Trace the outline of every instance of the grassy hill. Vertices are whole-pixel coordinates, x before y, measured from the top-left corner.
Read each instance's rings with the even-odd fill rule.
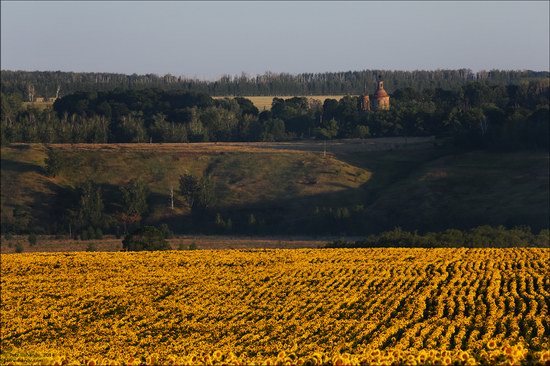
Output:
[[[386,144],[382,149],[374,149],[368,144],[352,144],[334,142],[327,146],[328,154],[324,156],[318,143],[304,144],[253,143],[63,145],[51,145],[63,152],[67,165],[58,177],[50,178],[45,175],[44,164],[46,149],[43,145],[17,144],[1,147],[1,214],[3,227],[13,222],[14,210],[29,212],[33,218],[30,226],[51,230],[65,213],[75,188],[87,179],[92,179],[101,186],[107,213],[116,213],[120,208],[121,197],[119,187],[134,178],[141,178],[150,188],[149,211],[144,221],[151,224],[168,223],[174,231],[228,234],[238,233],[347,235],[378,231],[400,226],[407,229],[436,230],[452,227],[461,228],[483,225],[529,225],[536,229],[549,226],[549,193],[548,154],[543,152],[498,153],[482,152],[458,153],[435,148],[430,143],[421,146]],[[185,172],[200,176],[209,173],[215,183],[217,202],[205,222],[197,223],[178,191],[178,177]],[[233,229],[224,231],[214,225],[216,213],[233,222]],[[175,191],[176,205],[173,211],[169,206],[170,187]],[[259,223],[253,228],[246,222],[252,213]]]

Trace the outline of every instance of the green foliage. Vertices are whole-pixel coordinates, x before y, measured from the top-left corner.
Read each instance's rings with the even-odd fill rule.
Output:
[[[68,210],[68,217],[74,228],[76,233],[80,233],[81,240],[94,239],[100,239],[103,235],[101,229],[107,227],[110,220],[109,216],[105,214],[101,190],[93,181],[87,179],[77,190],[77,200],[75,209]]]
[[[549,233],[547,229],[541,231],[538,235],[533,233],[529,227],[517,227],[509,229],[502,226],[496,227],[492,227],[486,225],[463,231],[456,229],[449,229],[442,232],[430,232],[425,234],[421,234],[414,232],[405,231],[400,228],[374,235],[370,235],[364,240],[352,242],[347,242],[343,240],[338,240],[327,244],[326,247],[331,248],[359,248],[382,247],[422,247],[426,248],[449,247],[473,247],[477,248],[490,247],[539,247],[550,248]]]
[[[368,137],[369,137],[369,127],[364,125],[357,125],[356,127],[355,125],[354,131],[352,137],[357,138],[364,139]]]
[[[165,224],[161,224],[159,228],[162,232],[166,238],[167,239],[173,238],[174,234],[170,229],[168,225],[164,223]]]
[[[211,207],[215,202],[215,191],[214,184],[210,177],[206,175],[199,179],[191,174],[186,173],[181,176],[179,181],[180,185],[180,192],[185,198],[189,206],[193,209],[205,209]]]
[[[328,140],[333,138],[337,136],[339,127],[338,128],[338,123],[334,118],[316,128],[314,134],[319,138]]]
[[[146,226],[136,230],[125,237],[123,241],[123,249],[130,251],[146,251],[169,250],[170,246],[166,239],[166,234],[161,230],[152,226]]]
[[[96,252],[97,250],[97,245],[95,243],[91,242],[87,244],[86,248],[86,252]]]
[[[33,233],[31,233],[28,237],[28,242],[31,246],[35,246],[37,243],[37,235]]]
[[[153,122],[149,129],[151,137],[153,138],[153,142],[188,142],[188,134],[187,129],[185,125],[181,123],[172,122],[167,120],[165,114],[159,113],[153,116]]]
[[[131,179],[126,185],[119,187],[122,194],[123,202],[123,211],[126,216],[136,222],[140,221],[143,214],[147,211],[148,207],[147,201],[149,192],[148,188],[144,181],[140,179]]]
[[[119,123],[116,127],[114,133],[117,137],[118,141],[137,143],[142,142],[149,142],[149,137],[147,131],[145,127],[145,123],[140,112],[136,113],[131,113],[125,116],[122,116]]]
[[[16,254],[17,253],[22,253],[24,251],[24,247],[22,243],[17,243],[15,247]]]
[[[196,177],[191,174],[186,173],[181,175],[179,180],[180,194],[184,196],[189,206],[193,207],[196,195],[200,188],[199,181]]]
[[[53,177],[58,176],[66,163],[62,151],[49,147],[48,146],[47,152],[47,156],[45,160],[45,169],[48,176]]]
[[[29,208],[22,206],[17,205],[13,210],[12,214],[12,218],[11,229],[16,233],[24,233],[29,231],[31,224],[33,219],[31,214]]]

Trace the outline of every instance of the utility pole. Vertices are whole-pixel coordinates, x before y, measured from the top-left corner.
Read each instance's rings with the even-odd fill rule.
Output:
[[[171,208],[173,211],[174,207],[174,199],[173,186],[171,186],[170,191],[170,200]]]
[[[28,84],[27,88],[28,100],[30,102],[34,102],[35,96],[35,89],[33,85],[32,84]]]

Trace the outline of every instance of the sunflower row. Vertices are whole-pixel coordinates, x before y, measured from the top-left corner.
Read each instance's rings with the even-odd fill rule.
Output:
[[[98,357],[86,357],[79,359],[74,359],[64,356],[53,356],[41,357],[36,355],[32,358],[10,355],[0,357],[0,361],[6,366],[29,365],[60,366],[114,366],[193,365],[264,365],[268,366],[281,365],[311,366],[322,365],[342,366],[379,365],[505,365],[547,365],[550,361],[550,351],[529,352],[522,344],[511,345],[507,344],[496,347],[496,342],[492,341],[486,345],[485,349],[476,352],[456,350],[410,350],[406,351],[394,349],[378,350],[371,350],[358,354],[335,352],[331,354],[319,352],[304,356],[299,356],[294,352],[279,351],[276,356],[270,357],[259,355],[254,357],[238,356],[232,352],[223,352],[219,350],[209,353],[188,354],[184,356],[173,356],[161,357],[157,354],[153,354],[143,357],[123,357],[117,360]]]

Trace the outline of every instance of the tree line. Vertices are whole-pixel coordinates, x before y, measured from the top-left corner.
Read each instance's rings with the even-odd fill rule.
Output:
[[[460,145],[470,147],[494,147],[502,149],[531,148],[548,148],[548,132],[550,88],[548,81],[532,81],[524,84],[492,85],[486,82],[468,82],[454,91],[440,88],[419,90],[408,87],[396,90],[391,94],[391,110],[374,112],[361,110],[359,96],[345,96],[339,100],[329,98],[322,102],[304,97],[274,98],[271,110],[259,111],[250,100],[243,97],[216,99],[207,94],[175,90],[148,89],[136,90],[117,90],[102,92],[79,92],[57,99],[52,108],[39,109],[25,106],[17,94],[1,94],[1,142],[81,143],[247,141],[274,141],[315,138],[319,139],[403,136],[427,136],[450,137]]]
[[[472,248],[495,247],[550,247],[550,230],[544,229],[537,233],[533,232],[529,227],[524,226],[520,227],[508,228],[502,226],[494,227],[486,225],[466,230],[450,229],[439,232],[430,232],[423,234],[407,231],[397,228],[393,230],[371,235],[362,240],[354,241],[337,240],[326,244],[325,248],[376,248],[399,247],[412,248],[416,247],[425,248],[465,247]]]
[[[225,75],[214,81],[208,81],[171,75],[160,75],[152,74],[140,75],[134,74],[130,75],[111,73],[83,73],[52,71],[21,71],[1,70],[1,92],[8,94],[16,94],[25,101],[33,101],[39,98],[55,98],[79,92],[92,92],[107,91],[115,89],[132,90],[156,88],[164,90],[179,90],[205,93],[213,96],[300,95],[335,95],[360,94],[376,85],[376,79],[380,74],[385,80],[386,89],[390,92],[408,87],[421,91],[425,89],[456,89],[472,81],[482,81],[494,85],[518,84],[535,80],[548,80],[550,74],[546,72],[509,70],[496,70],[473,72],[469,68],[456,70],[439,70],[429,71],[425,70],[405,71],[370,70],[356,71],[294,74],[267,72],[261,75]]]

